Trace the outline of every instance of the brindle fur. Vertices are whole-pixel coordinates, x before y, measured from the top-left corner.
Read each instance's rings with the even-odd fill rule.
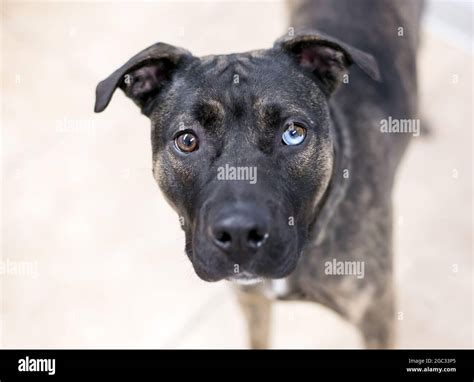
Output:
[[[391,193],[397,167],[409,141],[409,134],[385,134],[380,132],[380,121],[388,117],[404,119],[416,118],[417,106],[416,52],[422,0],[304,0],[289,2],[291,13],[290,26],[299,32],[280,38],[272,49],[236,54],[195,58],[186,50],[159,43],[138,54],[97,86],[96,111],[104,111],[116,87],[121,88],[152,121],[153,173],[166,198],[183,218],[186,237],[186,252],[200,277],[209,281],[219,280],[229,274],[229,263],[204,242],[206,220],[213,203],[221,206],[244,199],[258,199],[260,205],[268,204],[278,233],[251,271],[267,278],[263,285],[240,287],[236,294],[249,324],[250,343],[253,348],[268,347],[271,279],[286,276],[286,290],[276,297],[282,300],[302,300],[316,302],[331,308],[359,328],[369,349],[394,347],[395,297],[393,278]],[[303,149],[283,155],[273,143],[280,133],[271,127],[280,123],[278,115],[283,111],[303,116],[317,133]],[[313,78],[295,63],[292,49],[296,38],[318,45],[320,40],[332,49],[337,46],[328,77]],[[259,187],[252,189],[245,185],[215,183],[214,172],[217,166],[229,162],[235,165],[257,163],[264,172],[259,174]],[[196,153],[195,161],[175,153],[170,145],[177,121],[200,132],[208,138],[207,152]],[[332,260],[365,262],[365,277],[326,275],[324,263]],[[335,94],[331,94],[345,65],[353,62],[358,68],[349,70],[349,83],[342,83]],[[146,79],[127,85],[122,78],[129,73]],[[295,216],[296,227],[287,227],[288,216]],[[236,74],[239,81],[233,84]]]

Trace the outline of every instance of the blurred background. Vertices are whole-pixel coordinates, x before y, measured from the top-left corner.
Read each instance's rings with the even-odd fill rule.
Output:
[[[184,253],[184,238],[177,217],[164,200],[151,174],[151,149],[148,119],[119,91],[104,114],[93,114],[95,85],[140,50],[158,41],[185,47],[196,55],[228,53],[268,47],[288,28],[284,1],[98,2],[31,2],[3,1],[1,12],[1,237],[0,288],[1,348],[241,348],[247,346],[244,320],[227,282],[209,284],[198,279]],[[429,127],[429,134],[414,138],[400,168],[394,197],[399,348],[473,347],[472,154],[473,57],[472,52],[473,4],[469,1],[431,1],[424,16],[419,68],[422,130]],[[272,346],[278,348],[360,348],[362,344],[356,330],[331,311],[315,304],[292,302],[276,303],[272,328]]]

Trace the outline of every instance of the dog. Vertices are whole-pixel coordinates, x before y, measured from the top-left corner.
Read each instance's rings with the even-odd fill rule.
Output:
[[[195,57],[187,50],[160,42],[141,51],[99,84],[96,89],[95,112],[103,112],[119,87],[151,121],[153,174],[166,199],[178,214],[186,237],[185,250],[199,278],[211,282],[227,279],[235,283],[238,298],[248,323],[251,348],[268,348],[271,303],[274,299],[312,301],[328,307],[359,328],[367,348],[386,348],[394,346],[396,313],[393,277],[391,193],[397,168],[410,140],[410,134],[380,129],[382,121],[417,118],[416,56],[422,0],[304,0],[289,2],[291,16],[289,29],[271,48],[236,54]]]

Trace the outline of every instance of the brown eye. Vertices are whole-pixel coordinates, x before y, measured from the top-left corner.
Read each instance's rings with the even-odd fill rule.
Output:
[[[186,132],[181,134],[175,138],[175,146],[178,150],[182,152],[189,153],[196,150],[198,147],[198,142],[197,138],[194,134],[189,132]]]

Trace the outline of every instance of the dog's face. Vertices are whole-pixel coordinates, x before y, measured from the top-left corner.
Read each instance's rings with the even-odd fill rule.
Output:
[[[194,61],[185,70],[178,72],[151,112],[154,176],[170,202],[181,216],[186,236],[186,251],[198,275],[208,281],[226,278],[280,278],[293,271],[305,240],[315,205],[321,198],[331,178],[333,157],[328,106],[323,93],[309,77],[301,74],[289,58],[279,56],[273,52],[258,52],[228,56],[216,56]]]
[[[324,198],[333,175],[334,146],[328,98],[343,78],[347,66],[354,61],[370,75],[377,76],[371,57],[354,49],[316,35],[304,35],[297,38],[282,38],[272,49],[239,54],[195,58],[187,51],[164,44],[158,44],[140,53],[98,86],[96,111],[103,111],[117,86],[138,104],[152,122],[153,174],[167,199],[177,212],[186,236],[186,251],[198,276],[207,281],[217,281],[225,278],[243,282],[251,282],[264,278],[281,278],[293,272],[307,239],[309,229]]]

